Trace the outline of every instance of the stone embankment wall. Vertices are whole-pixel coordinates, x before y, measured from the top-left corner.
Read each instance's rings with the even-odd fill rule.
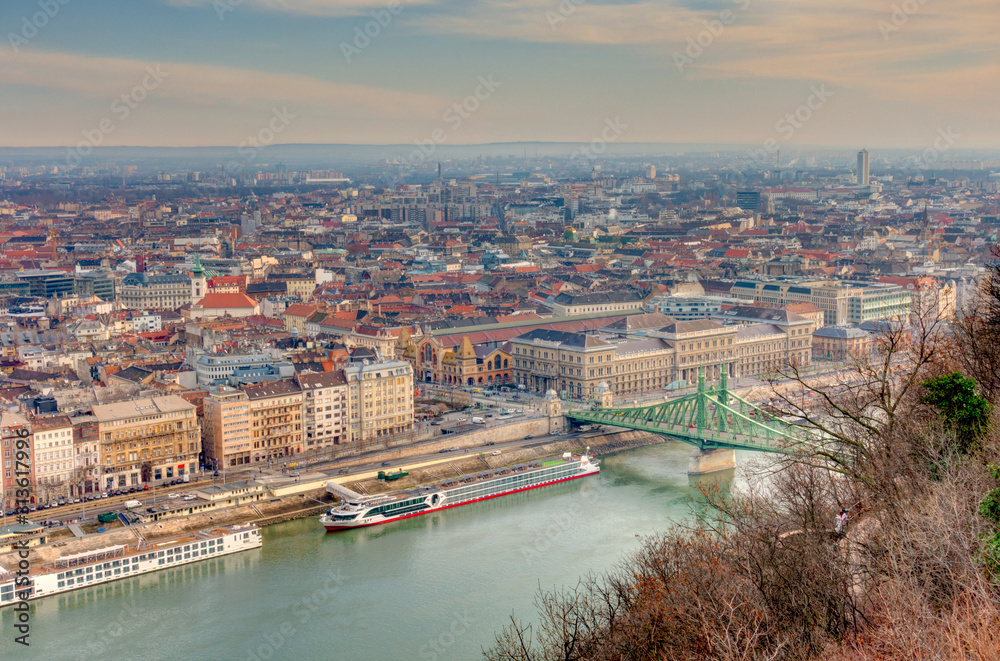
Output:
[[[262,500],[253,504],[191,515],[187,517],[112,529],[102,534],[70,539],[32,548],[32,565],[37,567],[63,556],[119,544],[135,545],[140,538],[151,542],[188,531],[209,529],[221,526],[252,522],[262,525],[270,525],[319,514],[329,507],[331,499],[324,488],[315,488],[302,493]],[[522,463],[571,451],[580,451],[588,447],[598,457],[620,451],[663,442],[660,437],[646,432],[626,431],[617,433],[574,436],[529,448],[504,449],[500,455],[493,456],[482,447],[477,455],[467,455],[454,461],[412,471],[410,476],[390,483],[373,479],[360,480],[346,485],[357,492],[371,494],[399,490],[511,464]],[[478,447],[499,436],[501,429],[510,432],[509,425],[462,436],[462,447]],[[514,423],[523,426],[517,433],[545,435],[546,431],[541,431],[530,425],[540,425],[547,431],[548,419]],[[419,448],[421,452],[458,445],[457,437]],[[0,554],[0,567],[16,568],[18,560],[16,554]],[[387,458],[395,458],[395,452]]]

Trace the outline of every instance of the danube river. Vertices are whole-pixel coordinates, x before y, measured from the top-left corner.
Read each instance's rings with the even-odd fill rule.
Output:
[[[405,659],[476,660],[511,614],[535,620],[533,600],[538,587],[573,586],[583,574],[611,569],[624,555],[638,547],[640,536],[651,534],[691,515],[696,490],[686,474],[688,446],[667,444],[623,452],[603,459],[599,475],[385,525],[325,535],[314,517],[265,528],[263,548],[35,601],[29,649],[13,644],[13,612],[3,610],[0,659],[200,660],[333,659],[373,661]]]

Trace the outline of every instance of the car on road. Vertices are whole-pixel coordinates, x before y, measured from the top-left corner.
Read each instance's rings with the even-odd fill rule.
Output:
[[[501,454],[501,452],[500,450],[496,450],[491,453],[492,456],[496,456]]]
[[[166,496],[171,499],[175,499],[179,497],[179,494],[175,493],[171,493]]]
[[[296,471],[292,471],[287,474],[291,477],[299,477],[300,473]]]
[[[438,453],[445,453],[449,452],[449,450],[448,448],[444,448],[440,450],[439,449]]]
[[[349,469],[345,468],[338,470],[338,474],[347,474],[349,471]]]
[[[386,467],[390,466],[391,464],[391,463],[387,461],[381,463],[381,466]]]
[[[524,438],[524,440],[532,440],[534,437],[531,435],[526,435]]]
[[[495,442],[491,441],[489,441],[485,443],[486,446],[490,446],[495,445]]]

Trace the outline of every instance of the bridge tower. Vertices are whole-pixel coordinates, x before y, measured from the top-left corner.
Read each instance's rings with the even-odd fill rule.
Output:
[[[562,410],[562,403],[555,390],[549,389],[546,394],[542,406],[542,411],[548,418],[548,433],[553,434],[564,431],[566,427],[566,420]]]
[[[702,450],[695,447],[689,455],[688,475],[701,475],[736,468],[735,449]],[[708,408],[709,402],[705,386],[704,367],[699,367],[696,417],[698,433],[700,437],[708,425],[709,412]],[[727,365],[723,364],[721,375],[722,380],[720,386],[722,397],[726,397],[727,389]],[[725,414],[720,406],[718,420],[720,426],[725,424]]]

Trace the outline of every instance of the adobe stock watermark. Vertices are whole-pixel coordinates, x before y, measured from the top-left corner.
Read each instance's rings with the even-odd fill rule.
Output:
[[[461,612],[454,612],[450,622],[446,629],[422,646],[418,651],[419,658],[435,661],[456,643],[459,638],[471,629],[479,614],[479,609],[465,609]]]
[[[947,129],[939,129],[931,147],[924,149],[920,156],[920,161],[924,167],[929,167],[937,163],[946,152],[949,152],[961,135],[954,133],[952,127],[948,126]]]
[[[557,11],[547,10],[545,16],[552,31],[556,30],[558,25],[564,22],[576,11],[577,7],[585,3],[586,0],[560,0]]]
[[[59,12],[62,6],[69,4],[70,0],[38,0],[37,5],[40,9],[29,16],[22,16],[20,30],[16,32],[8,32],[8,41],[15,53],[19,53],[21,48],[37,35]]]
[[[810,87],[811,92],[805,102],[792,111],[785,114],[775,125],[775,131],[786,140],[792,139],[796,133],[800,129],[813,117],[814,113],[823,108],[834,95],[832,91],[827,90],[825,82],[818,86],[814,85]],[[746,157],[758,164],[764,164],[769,163],[780,148],[780,143],[771,137],[763,142],[760,149],[748,149],[745,153]]]
[[[215,10],[220,21],[224,21],[226,14],[231,12],[243,4],[243,0],[213,0],[213,7]]]
[[[888,41],[892,33],[897,32],[908,22],[911,16],[919,12],[922,5],[926,4],[929,0],[904,0],[900,5],[892,4],[892,12],[888,21],[881,19],[877,22],[877,26],[885,41]]]
[[[605,121],[605,125],[601,132],[600,137],[592,140],[587,144],[571,153],[570,160],[581,159],[593,160],[605,152],[609,143],[617,142],[620,138],[624,131],[628,129],[628,125],[624,123],[620,120],[620,116],[616,116],[613,120],[608,117]]]
[[[455,103],[442,114],[442,120],[448,124],[448,130],[442,127],[435,128],[428,138],[414,141],[418,149],[410,152],[409,163],[415,164],[428,160],[436,150],[438,145],[443,144],[449,139],[449,134],[459,130],[464,123],[480,108],[482,103],[488,100],[502,84],[491,73],[484,77],[480,75],[477,79],[478,84],[472,93],[460,101]]]
[[[299,599],[291,608],[291,617],[273,626],[268,632],[254,638],[245,650],[245,661],[266,661],[273,658],[286,658],[278,653],[296,633],[300,632],[302,626],[315,617],[321,616],[320,609],[329,607],[346,582],[340,568],[327,570],[321,584],[311,593]],[[324,623],[321,617],[320,625]]]
[[[351,43],[344,41],[340,43],[341,50],[348,64],[366,48],[391,24],[393,17],[403,11],[399,0],[389,0],[385,9],[372,10],[370,14],[373,19],[367,22],[362,26],[354,26],[354,37]]]
[[[685,67],[694,63],[723,33],[726,27],[736,22],[737,14],[734,10],[726,9],[720,11],[717,18],[710,20],[702,20],[701,22],[704,27],[697,35],[687,37],[687,45],[682,53],[675,51],[673,55],[673,61],[679,72],[683,74]],[[751,4],[752,0],[732,0],[737,6],[737,11],[745,11]]]
[[[146,75],[142,78],[141,82],[112,102],[110,108],[110,115],[103,117],[94,129],[86,129],[81,132],[85,139],[73,147],[68,148],[66,159],[67,165],[74,166],[79,165],[83,159],[91,154],[94,148],[102,144],[106,136],[116,132],[120,122],[125,121],[170,74],[163,71],[160,64],[146,66]]]
[[[277,136],[284,131],[297,116],[289,112],[286,105],[280,109],[272,108],[271,116],[267,123],[254,134],[248,136],[237,147],[238,154],[243,157],[241,161],[233,160],[227,164],[227,172],[239,171],[261,151],[273,143]]]

